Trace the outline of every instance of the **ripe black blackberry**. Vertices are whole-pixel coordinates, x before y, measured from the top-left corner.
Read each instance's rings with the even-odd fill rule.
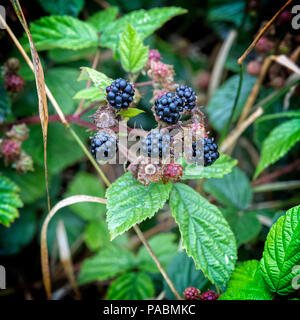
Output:
[[[116,137],[104,131],[98,131],[100,132],[96,133],[92,140],[91,147],[91,152],[94,157],[98,160],[102,160],[103,161],[111,159],[114,157],[118,149]]]
[[[180,112],[182,109],[182,100],[173,93],[171,92],[167,92],[169,93],[163,95],[158,99],[155,100],[155,104],[154,109],[156,114],[159,118],[162,121],[168,124],[176,124],[178,121],[180,117]]]
[[[189,110],[193,109],[196,105],[196,94],[192,89],[192,88],[185,86],[181,85],[183,86],[179,86],[176,90],[176,96],[180,98],[182,101],[182,103],[181,103],[184,110]]]
[[[167,133],[162,132],[164,131],[159,131],[158,129],[154,129],[148,134],[147,138],[143,139],[142,142],[142,154],[147,157],[160,158],[166,158],[170,153],[170,135]]]
[[[115,80],[111,85],[106,88],[107,96],[107,100],[110,104],[111,105],[119,110],[122,109],[127,109],[132,101],[133,101],[133,97],[135,93],[135,91],[132,85],[127,80],[119,78],[120,79]]]
[[[213,164],[219,157],[218,147],[213,138],[208,138],[206,137],[204,138],[192,143],[193,154],[193,158],[198,162],[203,161],[204,166],[208,166]]]

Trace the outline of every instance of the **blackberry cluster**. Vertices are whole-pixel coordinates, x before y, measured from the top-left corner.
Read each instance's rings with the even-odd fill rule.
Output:
[[[192,143],[193,156],[196,160],[198,163],[198,161],[203,159],[204,163],[204,166],[208,166],[213,164],[219,157],[218,147],[213,138],[204,138],[203,140],[201,139],[197,141]],[[199,145],[203,146],[203,155],[201,149],[202,149]],[[204,160],[203,158],[204,155]]]
[[[196,102],[196,94],[192,89],[192,88],[182,85],[183,86],[179,86],[176,90],[176,96],[180,98],[182,101],[182,103],[181,104],[184,110],[189,110],[193,109],[196,105],[195,100]]]
[[[147,157],[162,158],[164,158],[168,156],[170,151],[170,135],[166,133],[165,134],[161,132],[157,129],[153,129],[148,135],[147,138],[142,140],[142,154]]]
[[[182,104],[182,100],[173,93],[171,92],[167,92],[169,93],[163,95],[155,101],[155,105],[154,109],[156,114],[159,118],[159,119],[168,124],[176,124],[178,121],[180,117],[180,112],[183,108]]]
[[[135,93],[135,91],[132,85],[127,80],[119,78],[120,79],[115,80],[111,85],[106,88],[107,95],[107,99],[110,104],[111,105],[119,110],[122,109],[127,109],[132,101],[133,101],[133,97]]]
[[[118,149],[116,137],[115,137],[104,131],[100,131],[93,137],[91,145],[91,152],[93,156],[99,160],[107,160],[112,159],[115,155]]]
[[[204,292],[200,297],[201,300],[208,300],[212,301],[213,300],[217,300],[219,296],[218,294],[213,291],[209,290],[211,291]]]

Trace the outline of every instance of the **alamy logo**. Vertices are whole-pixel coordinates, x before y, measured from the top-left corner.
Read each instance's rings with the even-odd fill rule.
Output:
[[[0,20],[0,29],[5,29],[5,27],[1,21],[2,19],[5,21],[6,19],[6,13],[5,6],[4,8],[1,4],[0,7],[0,14],[1,18],[3,18],[1,19]]]
[[[1,265],[0,266],[0,289],[6,289],[6,274],[5,267]]]
[[[300,5],[295,5],[292,9],[292,14],[294,14],[295,15],[292,20],[292,28],[296,30],[299,30],[300,28]]]

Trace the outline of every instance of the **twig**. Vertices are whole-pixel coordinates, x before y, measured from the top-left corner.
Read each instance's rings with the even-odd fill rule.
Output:
[[[182,298],[177,291],[172,282],[168,276],[164,269],[159,261],[151,248],[148,243],[140,229],[136,224],[134,227],[133,227],[138,236],[148,251],[165,280],[169,286],[171,290],[178,300],[182,300]]]
[[[264,27],[259,33],[254,40],[243,54],[238,60],[238,64],[242,65],[243,62],[248,55],[253,49],[256,45],[259,40],[267,30],[268,30],[275,20],[287,6],[293,2],[293,0],[288,0],[285,4],[273,17]]]
[[[256,111],[245,120],[241,125],[231,132],[231,133],[222,143],[220,148],[221,152],[225,152],[232,144],[236,142],[236,141],[243,132],[260,116],[262,115],[264,111],[263,110],[260,106]]]
[[[247,100],[240,117],[237,123],[237,126],[241,125],[241,124],[247,117],[257,97],[259,90],[260,87],[264,79],[266,73],[269,68],[269,67],[272,62],[272,57],[274,56],[269,56],[271,57],[266,58],[263,64],[261,71],[257,80],[253,88],[252,89],[251,93]]]
[[[292,163],[285,167],[279,169],[274,172],[264,176],[259,179],[252,181],[252,186],[256,186],[267,183],[278,178],[283,175],[293,171],[294,170],[298,168],[300,169],[300,159],[297,159],[296,161]]]
[[[236,30],[231,30],[226,39],[222,45],[220,49],[213,68],[212,73],[211,79],[208,90],[208,97],[211,98],[218,87],[221,81],[225,62],[232,46],[236,38],[237,34]]]
[[[100,50],[98,49],[93,61],[92,65],[92,69],[96,69],[99,61],[100,55]],[[85,101],[85,99],[81,99],[81,100],[74,114],[75,115],[81,114],[82,113]],[[87,89],[89,88],[91,84],[91,80],[90,79],[87,81],[86,88]]]

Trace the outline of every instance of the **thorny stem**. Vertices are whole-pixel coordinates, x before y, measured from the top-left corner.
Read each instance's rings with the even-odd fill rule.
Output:
[[[79,137],[76,133],[71,127],[69,123],[63,113],[56,100],[47,86],[46,87],[46,93],[53,106],[58,114],[60,120],[70,132],[84,152],[101,177],[108,187],[112,184],[100,168],[91,154],[87,149]],[[158,259],[151,248],[138,226],[133,226],[136,232],[141,241],[149,252],[152,258],[172,291],[176,297],[180,300],[182,299],[175,288],[172,282],[169,278]],[[5,27],[15,44],[21,53],[32,71],[34,71],[32,62],[12,31],[0,15],[0,21]],[[43,271],[43,277],[47,276]]]
[[[259,40],[263,35],[270,27],[276,19],[287,6],[293,2],[293,0],[290,0],[285,3],[285,4],[273,17],[264,27],[259,33],[254,40],[243,54],[238,60],[238,64],[242,66],[243,62],[248,55],[253,49]]]
[[[140,87],[149,85],[153,85],[154,83],[154,82],[152,79],[151,81],[147,81],[143,82],[135,83],[135,87]]]
[[[148,243],[139,227],[136,225],[133,227],[134,229],[141,241],[148,251],[165,280],[169,286],[171,290],[178,300],[182,300],[182,297],[181,297],[170,279],[159,261],[151,248]]]

